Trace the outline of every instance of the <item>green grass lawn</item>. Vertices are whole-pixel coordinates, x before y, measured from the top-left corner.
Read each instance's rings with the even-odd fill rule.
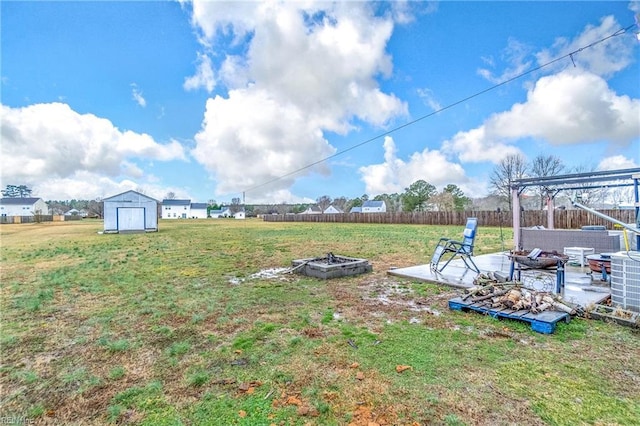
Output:
[[[1,316],[0,417],[25,417],[52,424],[241,425],[380,425],[575,424],[626,425],[640,424],[640,336],[637,330],[579,318],[559,326],[552,336],[532,332],[528,324],[497,320],[481,315],[448,310],[446,301],[457,293],[449,288],[387,276],[387,269],[427,263],[439,237],[460,237],[463,227],[399,225],[268,223],[257,220],[160,221],[160,232],[148,234],[100,235],[102,222],[86,220],[81,222],[13,225],[1,225]],[[251,277],[260,270],[289,267],[293,259],[321,256],[330,253],[369,259],[375,271],[361,276],[323,281],[296,275],[281,275],[271,279]],[[477,244],[479,254],[501,250],[500,229],[480,227]],[[505,229],[506,248],[512,243],[511,229]],[[397,366],[409,367],[399,374]]]

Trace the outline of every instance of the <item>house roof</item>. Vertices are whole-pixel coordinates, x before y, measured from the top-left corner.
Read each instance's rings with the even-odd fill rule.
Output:
[[[108,201],[121,197],[126,194],[136,194],[137,196],[145,198],[149,200],[157,202],[155,199],[139,192],[133,190],[129,190],[122,193],[111,196],[103,199],[102,201]]]
[[[191,205],[191,200],[189,199],[163,199],[162,201],[162,205],[167,206],[187,206]]]
[[[191,209],[207,209],[207,203],[191,203]]]
[[[363,203],[362,207],[374,208],[381,207],[384,205],[384,201],[383,201],[368,200]]]
[[[325,212],[330,211],[335,211],[341,213],[344,211],[332,205],[331,205],[325,209]]]
[[[362,207],[360,206],[355,206],[350,209],[350,213],[361,213],[362,211]]]
[[[31,205],[35,204],[39,200],[42,198],[30,197],[6,197],[0,199],[0,205]]]

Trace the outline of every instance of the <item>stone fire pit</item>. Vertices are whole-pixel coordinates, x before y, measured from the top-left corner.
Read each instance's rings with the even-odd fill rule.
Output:
[[[323,257],[292,260],[292,271],[308,276],[324,279],[336,278],[366,273],[372,271],[372,267],[366,259],[352,258],[329,253]]]

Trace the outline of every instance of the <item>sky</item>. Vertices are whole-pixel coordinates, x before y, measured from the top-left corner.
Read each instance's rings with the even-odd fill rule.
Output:
[[[49,200],[106,198],[133,188],[161,201],[171,192],[178,198],[225,203],[237,197],[247,203],[309,203],[321,196],[352,198],[404,192],[414,181],[423,179],[440,189],[454,183],[473,199],[489,195],[493,168],[509,154],[522,154],[528,161],[540,155],[556,155],[569,170],[613,170],[640,166],[640,2],[618,1],[383,2],[302,0],[298,1],[72,1],[0,1],[1,139],[0,185],[28,185],[36,196]]]

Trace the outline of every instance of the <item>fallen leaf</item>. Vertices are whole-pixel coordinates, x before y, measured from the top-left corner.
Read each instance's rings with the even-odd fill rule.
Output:
[[[401,373],[407,370],[411,370],[412,368],[411,366],[403,365],[397,365],[396,367],[396,371],[399,373]]]
[[[249,387],[246,392],[248,394],[253,394],[255,391],[255,387]]]
[[[356,378],[358,380],[364,380],[365,377],[363,372],[359,371],[358,373],[357,371]]]
[[[302,405],[302,401],[298,398],[294,396],[289,396],[286,401],[286,404],[289,405],[293,405],[300,406]]]
[[[309,412],[309,408],[306,406],[300,406],[297,411],[297,414],[300,416],[306,416]]]
[[[350,368],[354,369],[359,367],[359,363],[355,362],[353,362],[350,366]]]
[[[240,349],[238,349],[234,351],[236,354],[242,354],[242,350]]]
[[[244,418],[245,418],[247,414],[246,411],[242,410],[241,409],[238,413],[239,417]]]

